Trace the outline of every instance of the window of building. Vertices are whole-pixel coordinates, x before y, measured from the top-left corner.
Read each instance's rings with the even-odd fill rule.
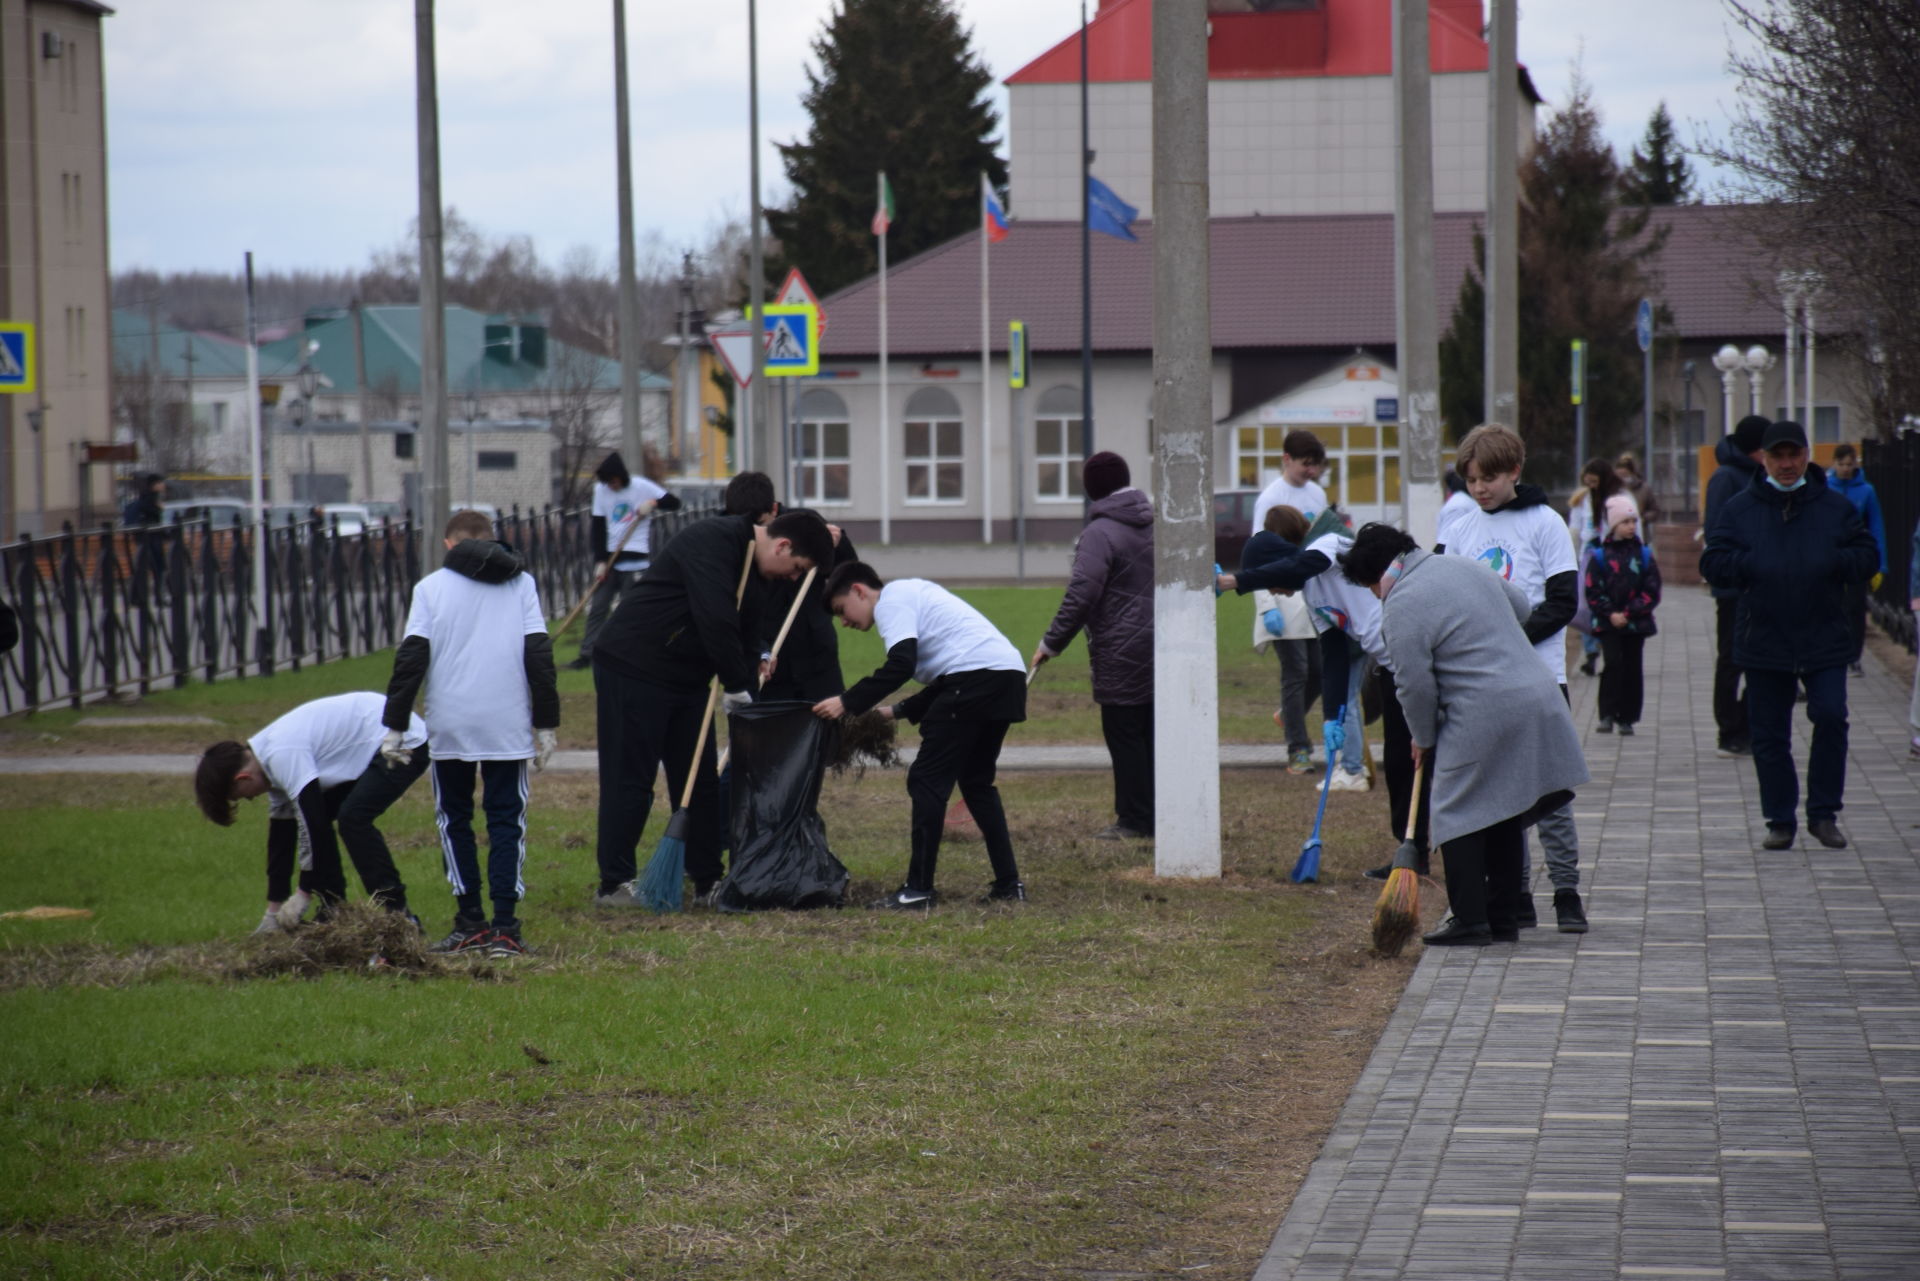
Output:
[[[398,460],[410,460],[415,458],[415,445],[416,437],[414,433],[409,431],[395,432],[394,441],[394,458]]]
[[[513,451],[495,451],[481,450],[476,453],[476,470],[515,470],[517,466],[517,453]]]
[[[1843,440],[1841,407],[1836,404],[1815,404],[1814,420],[1811,424],[1801,423],[1808,428],[1811,444],[1833,444]],[[1799,422],[1804,416],[1804,406],[1791,409],[1783,407],[1777,407],[1775,420],[1788,419]]]
[[[796,406],[799,440],[798,447],[800,467],[799,495],[802,502],[819,505],[844,504],[850,502],[850,420],[844,401],[835,393],[822,389],[811,389],[801,396]]]
[[[1067,386],[1052,387],[1040,397],[1034,427],[1034,484],[1036,497],[1041,500],[1077,500],[1083,497],[1082,467],[1085,458],[1081,389]]]
[[[956,503],[964,500],[964,425],[956,399],[942,387],[922,387],[908,399],[904,423],[906,478],[905,501],[912,503]]]

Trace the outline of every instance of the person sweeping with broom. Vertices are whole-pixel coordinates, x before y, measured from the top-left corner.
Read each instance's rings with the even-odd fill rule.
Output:
[[[760,675],[761,638],[757,621],[765,614],[758,582],[796,579],[832,558],[832,539],[825,523],[811,512],[791,512],[758,526],[748,515],[717,516],[696,522],[677,533],[626,592],[594,650],[599,770],[596,906],[620,908],[650,906],[636,891],[637,847],[652,807],[654,777],[664,762],[671,792],[687,812],[684,858],[696,895],[705,896],[721,878],[721,812],[710,729],[717,709],[751,702]]]
[[[1571,802],[1573,790],[1589,779],[1577,732],[1554,680],[1530,654],[1532,647],[1521,625],[1533,609],[1523,591],[1464,558],[1426,553],[1403,531],[1377,522],[1363,527],[1339,562],[1348,582],[1369,589],[1381,603],[1381,630],[1412,739],[1415,766],[1433,774],[1431,837],[1443,849],[1452,919],[1423,939],[1430,946],[1477,946],[1518,940],[1523,830],[1542,816]]]

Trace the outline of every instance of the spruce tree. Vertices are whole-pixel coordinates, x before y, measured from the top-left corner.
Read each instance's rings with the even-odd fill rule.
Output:
[[[1588,451],[1608,455],[1638,438],[1641,358],[1633,332],[1638,301],[1650,292],[1648,268],[1664,242],[1664,233],[1649,233],[1647,210],[1621,207],[1618,164],[1603,138],[1587,85],[1576,75],[1569,104],[1547,121],[1522,169],[1518,253],[1519,421],[1511,424],[1529,444],[1528,478],[1551,487],[1572,482],[1583,460],[1575,457],[1575,419],[1571,399],[1570,343],[1576,337],[1587,341]],[[1453,440],[1481,422],[1484,411],[1484,241],[1475,237],[1475,268],[1464,278],[1440,353],[1442,416]]]
[[[1691,203],[1693,199],[1694,175],[1676,140],[1671,118],[1663,100],[1651,116],[1642,142],[1632,150],[1630,163],[1620,178],[1622,201],[1643,206],[1658,206]]]
[[[889,236],[889,260],[895,263],[979,225],[979,181],[983,171],[997,190],[1004,190],[1008,171],[996,152],[998,116],[987,96],[993,77],[975,55],[953,0],[840,0],[813,45],[819,67],[808,67],[809,90],[803,101],[813,120],[805,140],[778,146],[794,197],[788,208],[766,211],[779,251],[769,255],[769,280],[776,285],[787,265],[798,266],[822,296],[877,270],[877,244],[869,226],[876,206],[878,172],[885,170],[894,193],[897,213]]]

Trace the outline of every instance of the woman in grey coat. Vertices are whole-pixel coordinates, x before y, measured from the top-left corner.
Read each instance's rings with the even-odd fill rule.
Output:
[[[1433,773],[1431,840],[1443,847],[1452,921],[1424,939],[1430,945],[1474,945],[1518,940],[1516,912],[1520,892],[1524,826],[1570,801],[1573,789],[1589,779],[1577,733],[1559,689],[1536,659],[1520,623],[1531,610],[1523,592],[1468,560],[1425,553],[1402,530],[1372,523],[1361,530],[1341,563],[1348,580],[1371,589],[1382,601],[1382,632],[1416,755]]]

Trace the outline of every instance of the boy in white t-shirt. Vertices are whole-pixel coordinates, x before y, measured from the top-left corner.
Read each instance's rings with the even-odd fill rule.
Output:
[[[266,933],[296,925],[314,896],[320,899],[322,919],[346,896],[338,846],[343,843],[370,899],[395,912],[409,915],[405,889],[376,821],[427,768],[426,727],[417,716],[408,719],[390,760],[382,755],[384,698],[373,692],[359,692],[320,698],[294,708],[244,742],[228,741],[209,746],[198,764],[195,780],[196,799],[203,813],[217,825],[232,825],[237,801],[267,795],[270,799],[266,913],[256,933]],[[293,888],[296,862],[300,870],[298,891]]]
[[[1448,524],[1444,552],[1476,560],[1526,593],[1532,611],[1522,627],[1547,670],[1566,696],[1564,630],[1578,609],[1579,567],[1565,525],[1542,488],[1518,481],[1525,461],[1525,446],[1518,434],[1502,424],[1484,424],[1470,431],[1457,448],[1456,466],[1476,507],[1463,510]],[[1538,824],[1561,932],[1585,933],[1587,924],[1578,890],[1578,831],[1569,805],[1542,817]],[[1519,924],[1525,929],[1538,921],[1530,890],[1524,889],[1519,906]],[[1523,888],[1530,885],[1530,848],[1523,869]]]
[[[934,582],[904,578],[885,585],[870,565],[856,561],[838,566],[828,580],[825,597],[828,609],[848,628],[865,631],[878,626],[888,650],[885,664],[845,693],[816,702],[814,712],[828,720],[865,713],[911,677],[924,687],[881,713],[921,725],[921,745],[906,780],[912,804],[910,864],[905,885],[870,906],[893,909],[929,909],[937,902],[934,875],[947,807],[956,783],[983,837],[995,878],[982,901],[1024,901],[1027,896],[1019,875],[1001,799],[994,782],[998,755],[1010,725],[1025,720],[1025,665],[1016,647],[978,611]]]
[[[446,952],[481,950],[501,959],[525,953],[516,909],[523,892],[529,759],[542,768],[554,749],[560,710],[551,644],[535,583],[511,547],[492,540],[492,523],[481,512],[456,512],[445,528],[445,565],[415,585],[404,639],[397,651],[384,718],[395,749],[417,696],[424,690],[426,727],[433,740],[433,787],[448,880],[457,899],[453,931],[430,950]],[[490,925],[482,909],[480,873],[472,824],[475,772],[480,776],[490,841],[487,883],[494,911]]]
[[[591,668],[591,655],[599,634],[627,584],[650,564],[650,530],[653,513],[679,510],[682,500],[645,476],[631,476],[619,452],[610,453],[595,470],[590,519],[590,541],[596,552],[599,574],[588,608],[579,656],[569,665],[571,671]]]
[[[1274,717],[1286,736],[1289,774],[1305,774],[1313,772],[1306,717],[1313,701],[1312,690],[1320,678],[1319,648],[1303,606],[1296,598],[1282,596],[1280,608],[1284,634],[1272,641],[1281,669],[1281,704]],[[1284,505],[1297,510],[1310,527],[1331,505],[1318,479],[1324,470],[1326,455],[1323,443],[1310,431],[1295,428],[1283,438],[1280,474],[1265,487],[1255,502],[1250,529],[1254,538],[1268,531],[1268,517],[1273,508]]]

